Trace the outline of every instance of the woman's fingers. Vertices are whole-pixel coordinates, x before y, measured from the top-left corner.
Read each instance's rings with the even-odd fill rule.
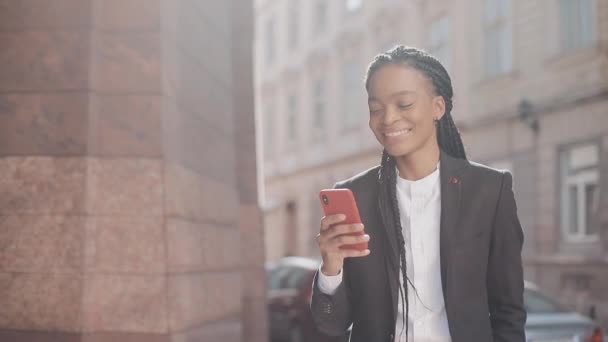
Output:
[[[328,242],[329,245],[336,249],[340,248],[341,246],[362,243],[369,241],[369,235],[340,235],[335,237]]]
[[[327,239],[331,239],[335,237],[340,235],[357,233],[362,232],[364,228],[363,224],[343,224],[341,225],[337,225],[321,233],[323,236],[324,234]]]
[[[355,249],[343,249],[342,251],[342,255],[344,258],[351,257],[361,257],[366,256],[370,254],[370,250],[369,249],[361,250],[362,251]]]
[[[321,223],[321,227],[320,231],[322,232],[328,229],[333,225],[343,221],[346,219],[346,216],[342,214],[337,214],[335,215],[329,215],[322,218]]]

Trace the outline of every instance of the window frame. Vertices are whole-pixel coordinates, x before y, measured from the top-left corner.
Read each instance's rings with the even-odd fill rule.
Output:
[[[598,242],[600,237],[599,232],[588,234],[591,223],[587,221],[588,205],[586,195],[586,186],[592,184],[599,188],[599,183],[600,179],[599,174],[600,163],[599,159],[601,155],[600,146],[597,142],[587,142],[589,143],[578,144],[565,147],[560,152],[559,160],[560,194],[559,213],[560,211],[559,220],[563,241],[576,243],[585,242]],[[585,148],[595,148],[596,157],[594,161],[588,165],[573,168],[570,164],[570,158],[573,151],[584,149]],[[570,190],[572,186],[576,186],[577,206],[576,211],[577,219],[575,233],[571,231],[570,222],[572,213],[570,211],[570,200],[571,202]]]

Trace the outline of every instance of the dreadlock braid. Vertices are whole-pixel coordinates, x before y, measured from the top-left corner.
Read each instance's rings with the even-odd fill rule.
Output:
[[[450,77],[446,70],[437,59],[421,50],[414,48],[402,46],[397,46],[385,53],[377,55],[368,68],[364,86],[369,92],[369,82],[372,75],[383,66],[389,64],[406,64],[422,72],[431,82],[436,95],[442,96],[445,102],[445,113],[437,124],[437,136],[439,147],[454,158],[466,159],[464,147],[458,130],[451,115],[453,91]],[[378,200],[382,220],[387,228],[394,227],[396,233],[402,279],[397,278],[401,303],[405,310],[402,313],[406,334],[406,340],[409,340],[409,310],[408,285],[412,283],[407,277],[406,251],[398,204],[396,184],[397,180],[395,159],[385,149],[382,154],[382,159],[379,173],[380,191]],[[412,284],[412,289],[416,290]]]
[[[438,134],[437,134],[439,146],[443,148],[447,153],[451,155],[462,159],[466,159],[466,155],[464,147],[457,128],[456,127],[451,114],[446,113],[438,122]]]
[[[399,292],[401,304],[405,309],[403,316],[403,320],[405,323],[406,337],[410,331],[405,317],[409,316],[409,299],[407,293],[407,287],[405,284],[411,283],[407,277],[407,267],[405,255],[405,243],[400,219],[396,189],[396,178],[395,161],[384,149],[382,157],[380,180],[381,185],[379,198],[381,214],[384,222],[394,223],[396,232],[398,250],[400,258],[401,272],[402,279],[400,280],[397,278],[399,282]]]

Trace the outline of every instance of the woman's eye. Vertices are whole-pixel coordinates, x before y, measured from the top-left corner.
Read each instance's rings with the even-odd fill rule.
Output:
[[[381,112],[383,110],[381,109],[370,109],[370,114],[377,114]]]
[[[402,110],[410,108],[413,105],[411,104],[401,104],[397,106],[399,107],[398,108]]]

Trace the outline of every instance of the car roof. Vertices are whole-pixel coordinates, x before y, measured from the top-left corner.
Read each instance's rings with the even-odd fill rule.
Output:
[[[524,287],[525,289],[534,290],[538,291],[539,289],[538,285],[530,281],[524,280]]]

